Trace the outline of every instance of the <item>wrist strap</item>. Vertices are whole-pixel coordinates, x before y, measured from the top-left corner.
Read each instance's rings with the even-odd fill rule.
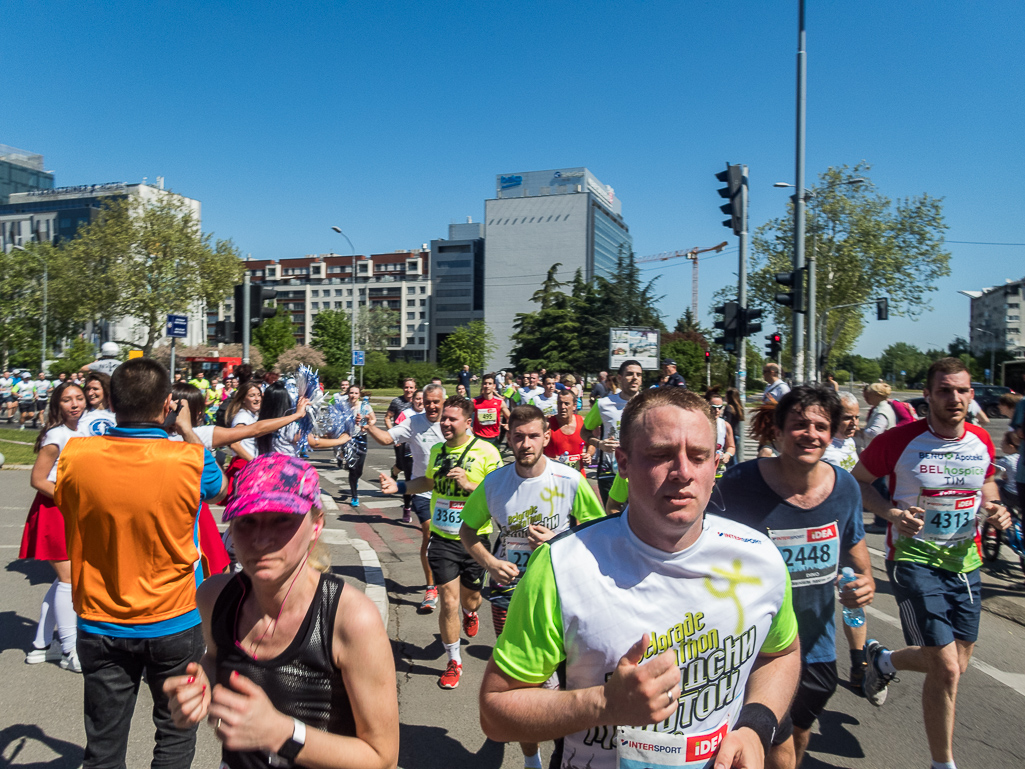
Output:
[[[760,703],[751,703],[744,705],[736,722],[733,727],[734,731],[743,727],[753,730],[758,736],[767,755],[778,726],[778,721],[771,709]]]
[[[406,495],[406,482],[400,479],[397,483],[397,489],[399,494]]]

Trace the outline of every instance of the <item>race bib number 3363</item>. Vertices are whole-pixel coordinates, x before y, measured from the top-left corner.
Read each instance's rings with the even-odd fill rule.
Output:
[[[780,530],[769,530],[768,534],[783,556],[790,574],[793,587],[797,587],[829,583],[835,580],[838,566],[839,544],[838,524],[834,522],[823,526]]]
[[[458,535],[462,521],[461,518],[461,512],[464,506],[464,502],[460,501],[458,502],[439,498],[436,502],[433,515],[433,521],[436,528],[448,534]]]

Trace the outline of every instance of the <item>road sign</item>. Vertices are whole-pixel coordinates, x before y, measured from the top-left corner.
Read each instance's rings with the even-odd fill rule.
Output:
[[[361,350],[353,350],[352,355],[352,366],[361,366],[365,365],[365,352]]]
[[[187,336],[188,324],[188,317],[183,315],[168,315],[166,323],[166,335],[169,337],[183,338]]]

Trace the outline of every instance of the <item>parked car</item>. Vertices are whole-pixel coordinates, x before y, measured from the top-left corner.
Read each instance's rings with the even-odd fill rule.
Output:
[[[989,385],[973,382],[972,384],[975,394],[975,399],[986,415],[992,418],[1001,416],[998,407],[999,398],[1003,395],[1012,392],[1011,388],[1002,386]],[[907,401],[919,417],[925,417],[928,412],[928,405],[924,397],[919,397]]]

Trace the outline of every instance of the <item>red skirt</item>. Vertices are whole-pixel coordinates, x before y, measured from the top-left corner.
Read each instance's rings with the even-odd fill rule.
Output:
[[[247,464],[248,460],[235,456],[229,464],[225,474],[227,481],[227,489],[225,499],[225,504],[229,498],[233,495],[234,485],[234,476]]]
[[[22,559],[33,559],[51,561],[64,561],[68,560],[64,517],[51,498],[38,491],[31,505],[24,529],[18,557]]]
[[[204,571],[204,578],[223,572],[230,562],[230,558],[225,548],[214,518],[206,502],[203,502],[200,509],[198,521],[201,558]]]

